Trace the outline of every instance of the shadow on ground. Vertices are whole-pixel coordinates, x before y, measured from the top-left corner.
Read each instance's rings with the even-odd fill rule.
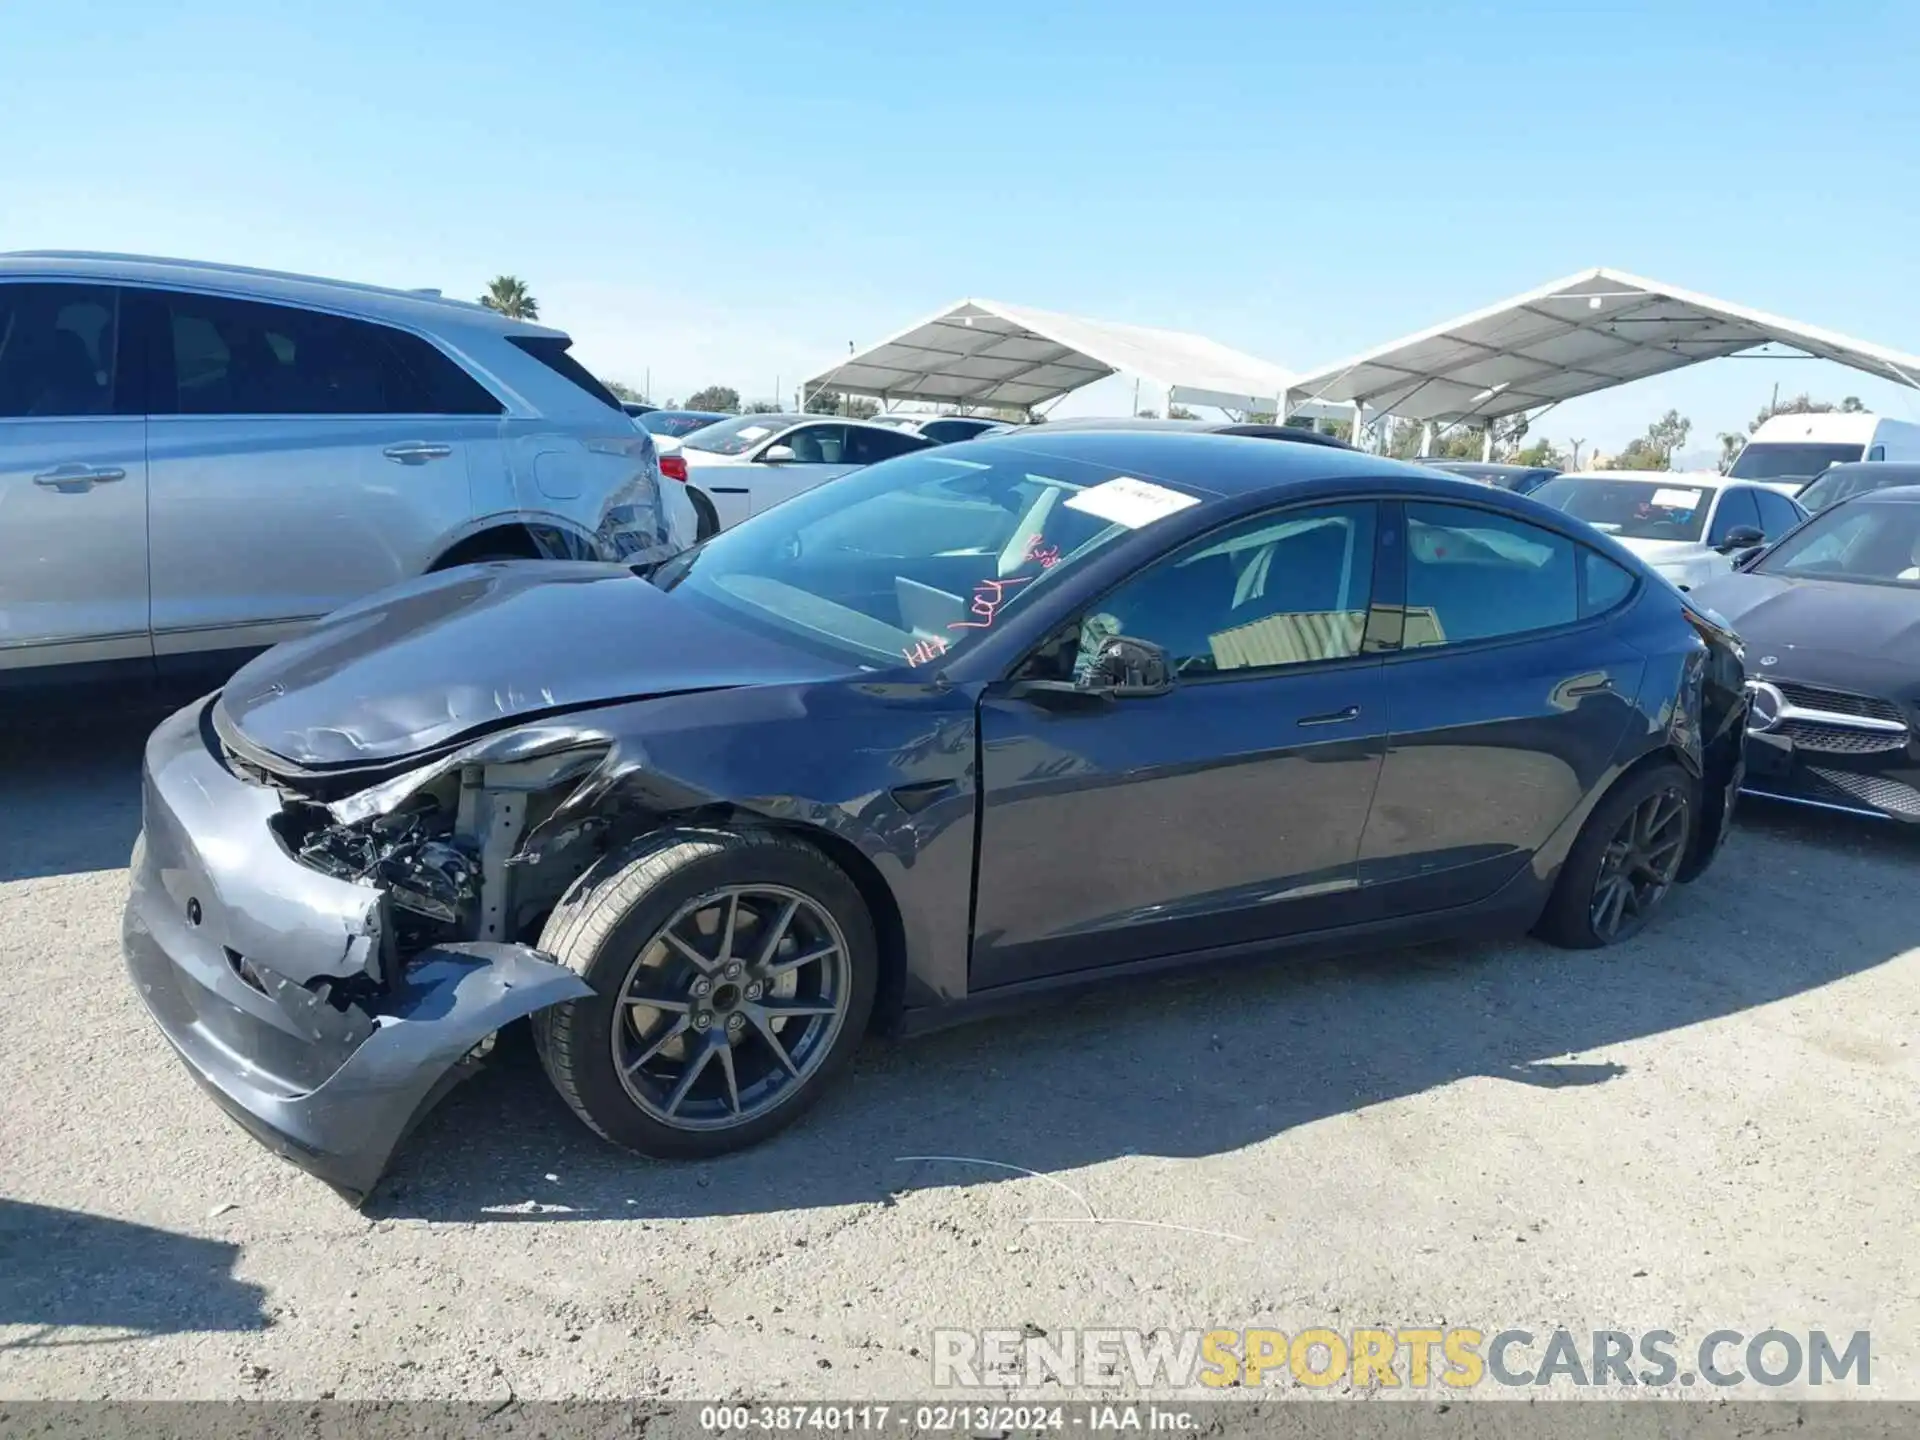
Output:
[[[699,1216],[879,1202],[901,1190],[1008,1178],[1015,1170],[900,1160],[904,1156],[966,1156],[1049,1173],[1135,1153],[1178,1158],[1231,1152],[1301,1125],[1474,1076],[1555,1090],[1607,1084],[1624,1068],[1581,1058],[1597,1049],[1725,1016],[1826,985],[1920,944],[1920,898],[1847,905],[1844,923],[1807,912],[1790,894],[1801,845],[1860,856],[1863,903],[1920,859],[1920,837],[1839,818],[1757,809],[1708,878],[1678,893],[1653,932],[1615,951],[1568,953],[1534,942],[1438,946],[1353,960],[1231,965],[1188,979],[1104,990],[1060,1006],[911,1041],[873,1043],[813,1114],[773,1141],[740,1155],[702,1164],[646,1162],[597,1140],[557,1099],[524,1037],[508,1037],[492,1068],[449,1099],[405,1148],[367,1208],[377,1214],[461,1221]],[[1568,1096],[1568,1123],[1578,1123],[1578,1100]]]
[[[1920,858],[1920,831],[1774,805],[1747,804],[1729,849],[1701,882],[1681,890],[1650,932],[1614,952],[1567,953],[1533,942],[1438,946],[1336,962],[1228,964],[1188,979],[1114,987],[1018,1016],[902,1043],[872,1042],[815,1113],[772,1142],[707,1164],[646,1162],[599,1141],[558,1100],[521,1033],[509,1032],[488,1071],[455,1092],[406,1144],[366,1209],[373,1215],[465,1222],[750,1214],[883,1201],[896,1192],[1018,1173],[897,1157],[964,1156],[1043,1172],[1075,1168],[1134,1153],[1181,1158],[1230,1152],[1311,1122],[1476,1076],[1556,1090],[1608,1084],[1623,1069],[1585,1058],[1600,1048],[1704,1022],[1819,988],[1920,945],[1920,897],[1907,882]],[[139,749],[164,709],[0,726],[0,881],[124,866],[139,824]],[[22,1303],[112,1306],[114,1265],[146,1277],[167,1269],[110,1240],[72,1261],[76,1277],[100,1276],[103,1296],[90,1303],[15,1225],[4,1231],[0,1323],[18,1323]],[[135,1318],[60,1323],[168,1323],[164,1292],[123,1289]],[[210,1279],[187,1284],[183,1306],[238,1317]],[[208,1253],[182,1270],[205,1278],[232,1256]],[[161,1235],[165,1255],[210,1243]],[[7,1272],[23,1256],[25,1289]]]
[[[125,867],[140,825],[140,761],[146,737],[174,706],[149,697],[110,708],[90,708],[76,699],[34,699],[32,691],[7,694],[0,717],[0,863],[0,882]]]
[[[147,1335],[182,1332],[259,1330],[266,1328],[262,1289],[232,1277],[241,1247],[84,1213],[0,1198],[0,1326],[107,1328]],[[33,1334],[0,1343],[0,1348],[29,1348],[48,1341]]]

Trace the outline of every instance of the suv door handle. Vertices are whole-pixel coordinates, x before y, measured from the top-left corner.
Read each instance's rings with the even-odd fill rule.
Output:
[[[450,445],[415,441],[399,443],[385,447],[382,452],[385,457],[397,463],[406,464],[420,464],[433,460],[446,458],[453,453]]]
[[[1359,705],[1350,705],[1338,711],[1303,717],[1296,722],[1300,727],[1344,723],[1357,719],[1361,712]]]
[[[33,476],[36,485],[72,493],[83,492],[97,483],[106,483],[125,479],[124,468],[67,463]]]

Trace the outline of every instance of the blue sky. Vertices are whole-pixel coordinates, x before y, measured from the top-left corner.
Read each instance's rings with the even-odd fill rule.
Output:
[[[1292,367],[1321,363],[1590,265],[1607,264],[1907,350],[1920,342],[1920,6],[1910,2],[1467,5],[1370,0],[1330,8],[1219,0],[885,5],[843,0],[679,4],[439,2],[68,3],[0,5],[9,100],[0,112],[0,249],[58,246],[184,254],[475,295],[493,273],[518,273],[600,372],[677,397],[710,380],[766,397],[832,357],[967,295],[1201,333]],[[1920,396],[1821,364],[1730,360],[1559,408],[1541,431],[1616,446],[1671,404],[1694,419],[1696,443],[1747,422],[1776,382],[1920,419]],[[1073,408],[1110,411],[1132,398],[1111,383]]]

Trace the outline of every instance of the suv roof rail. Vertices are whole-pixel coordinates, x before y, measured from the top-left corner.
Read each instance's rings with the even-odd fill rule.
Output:
[[[92,260],[282,280],[361,292],[432,301],[471,310],[487,309],[477,302],[447,298],[436,288],[400,288],[237,264],[120,252],[50,249],[0,252],[0,258]]]

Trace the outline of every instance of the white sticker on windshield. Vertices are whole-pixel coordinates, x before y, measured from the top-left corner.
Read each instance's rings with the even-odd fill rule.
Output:
[[[1657,506],[1691,511],[1696,508],[1702,497],[1703,492],[1695,489],[1658,488],[1655,492],[1650,504]]]
[[[751,442],[770,434],[771,430],[764,426],[748,426],[738,432],[741,439]]]
[[[1157,520],[1199,503],[1198,498],[1149,482],[1130,477],[1120,476],[1085,490],[1064,502],[1066,506],[1132,529],[1138,529]]]

